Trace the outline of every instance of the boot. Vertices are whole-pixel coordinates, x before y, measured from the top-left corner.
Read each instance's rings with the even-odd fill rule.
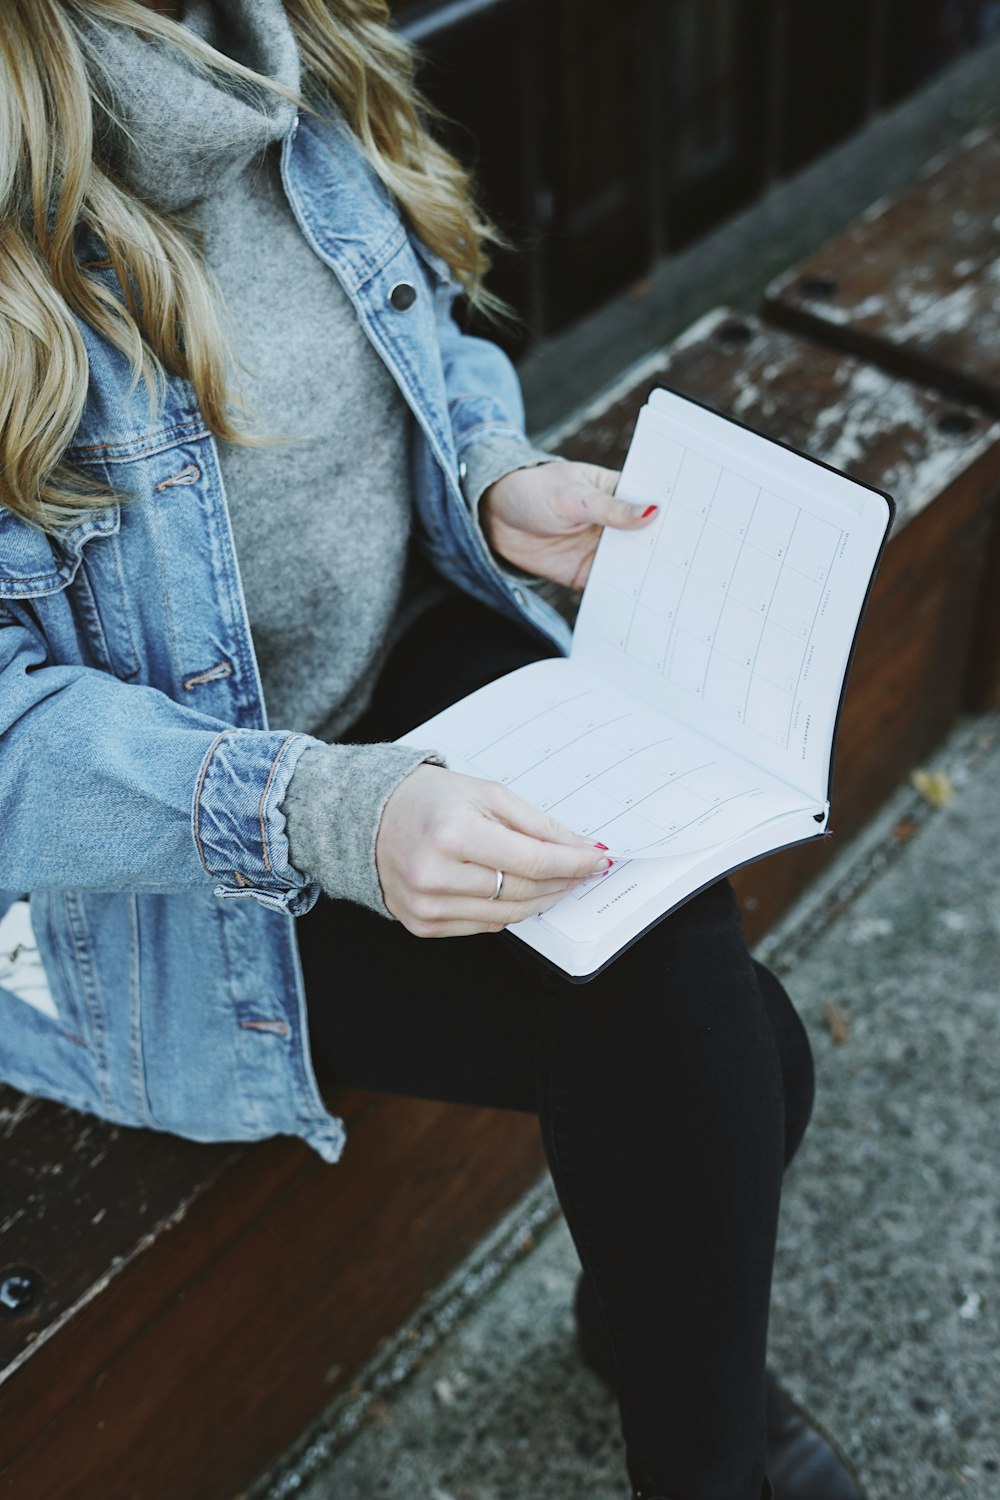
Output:
[[[862,1492],[830,1438],[815,1426],[811,1418],[795,1404],[769,1370],[766,1380],[767,1470],[777,1500],[864,1500]],[[582,1363],[614,1390],[614,1372],[611,1352],[597,1305],[586,1279],[582,1275],[577,1282],[574,1308],[576,1319],[578,1349]],[[639,1500],[660,1500],[660,1497],[640,1495]]]

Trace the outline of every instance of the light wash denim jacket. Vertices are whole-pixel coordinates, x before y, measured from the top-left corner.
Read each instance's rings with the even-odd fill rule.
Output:
[[[89,398],[69,457],[128,499],[90,514],[54,542],[0,506],[0,892],[0,912],[29,892],[32,922],[58,1014],[56,1021],[0,988],[0,1076],[16,1087],[125,1124],[151,1127],[202,1140],[257,1139],[281,1132],[301,1136],[330,1161],[343,1150],[344,1126],[325,1109],[312,1071],[294,919],[313,905],[319,890],[290,866],[281,804],[297,761],[313,739],[268,730],[215,446],[186,382],[171,378],[155,411],[118,354],[81,324],[90,362]],[[458,486],[463,453],[480,438],[522,430],[521,399],[513,370],[494,345],[461,334],[450,313],[456,287],[444,264],[411,236],[344,125],[304,116],[282,145],[282,173],[290,203],[309,243],[337,275],[416,417],[412,485],[418,528],[432,562],[445,578],[566,647],[567,629],[551,609],[493,563]],[[398,311],[389,294],[399,282],[418,289],[414,305]]]

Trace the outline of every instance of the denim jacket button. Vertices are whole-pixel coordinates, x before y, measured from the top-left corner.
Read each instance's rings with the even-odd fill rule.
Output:
[[[518,605],[523,608],[526,602],[523,591],[519,588],[514,588],[512,592],[513,598]]]
[[[468,470],[467,462],[463,461],[459,463],[458,472],[460,480],[464,481],[467,478]]]
[[[389,304],[397,311],[404,312],[410,309],[417,299],[417,293],[415,287],[407,282],[399,282],[392,287],[388,295]]]

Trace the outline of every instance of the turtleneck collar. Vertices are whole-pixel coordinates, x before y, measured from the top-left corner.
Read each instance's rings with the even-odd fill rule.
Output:
[[[204,72],[177,47],[141,36],[130,28],[109,22],[88,22],[85,34],[97,96],[109,102],[110,114],[99,135],[99,149],[109,168],[146,202],[163,213],[187,209],[213,193],[230,173],[238,172],[271,143],[285,136],[295,117],[295,105],[279,96]],[[281,0],[188,0],[182,24],[218,51],[294,91],[300,88],[300,67],[295,39]]]

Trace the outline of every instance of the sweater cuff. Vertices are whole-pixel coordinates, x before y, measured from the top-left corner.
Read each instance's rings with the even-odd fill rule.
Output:
[[[334,899],[349,900],[391,918],[384,902],[375,859],[376,838],[385,804],[398,785],[421,763],[444,765],[443,760],[432,752],[401,745],[385,744],[369,745],[317,744],[302,754],[288,787],[283,804],[291,865],[319,884],[326,895]]]
[[[493,552],[482,529],[479,507],[483,494],[494,482],[517,470],[565,460],[534,447],[527,438],[511,432],[492,435],[470,445],[466,450],[459,472],[463,494],[473,522],[480,534],[485,550],[503,576],[516,582],[537,583],[537,575],[521,570]]]
[[[488,487],[515,470],[560,461],[556,456],[535,448],[526,437],[512,432],[493,434],[469,445],[465,450],[459,472],[463,494],[470,511],[476,516],[480,499]]]

